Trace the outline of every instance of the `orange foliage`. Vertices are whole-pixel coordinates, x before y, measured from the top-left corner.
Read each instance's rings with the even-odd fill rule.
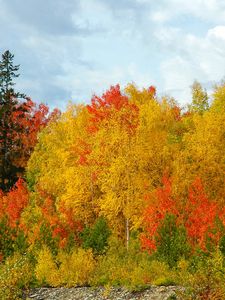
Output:
[[[60,111],[56,109],[49,115],[49,109],[46,105],[42,104],[37,105],[28,97],[26,102],[20,103],[17,105],[16,109],[12,114],[12,120],[15,125],[17,129],[13,131],[13,136],[10,138],[13,139],[15,144],[18,148],[17,150],[19,154],[16,159],[15,164],[20,167],[25,167],[27,162],[34,147],[37,142],[37,135],[40,130],[45,126],[46,126],[49,121],[56,118],[60,113]]]
[[[121,123],[125,125],[130,133],[137,127],[138,123],[138,108],[135,104],[129,103],[128,97],[122,94],[120,88],[119,84],[115,85],[117,86],[112,86],[107,92],[100,97],[94,95],[91,101],[91,105],[87,105],[88,112],[89,112],[91,117],[90,120],[90,124],[88,127],[88,131],[93,133],[97,131],[100,123],[104,120],[110,119],[113,113],[118,115],[118,111],[123,111],[121,117]]]
[[[0,200],[1,198],[0,204],[1,216],[7,216],[8,226],[12,227],[10,228],[15,228],[19,223],[20,217],[23,210],[28,204],[29,200],[29,195],[27,189],[23,180],[19,179],[13,188],[6,194],[5,195],[1,192]]]
[[[53,239],[58,238],[59,247],[64,248],[67,244],[69,236],[71,233],[74,235],[74,239],[77,240],[78,238],[79,232],[81,232],[83,228],[78,220],[76,220],[72,209],[66,208],[62,203],[58,209],[57,209],[55,205],[55,200],[49,195],[44,191],[39,190],[39,194],[42,199],[42,204],[39,204],[42,214],[42,218],[37,225],[35,223],[34,229],[35,231],[32,239],[32,243],[35,243],[36,240],[39,240],[42,225],[47,226],[50,230]]]
[[[207,236],[216,244],[217,244],[222,234],[218,229],[216,231],[216,218],[218,217],[225,226],[225,210],[220,208],[217,203],[210,201],[207,197],[205,193],[203,185],[200,178],[196,178],[196,180],[192,184],[189,190],[189,197],[185,209],[185,213],[186,217],[185,226],[187,230],[188,237],[193,245],[197,244],[204,250],[206,246]]]
[[[163,177],[163,187],[157,189],[153,195],[147,195],[146,198],[150,203],[144,211],[144,224],[146,233],[141,236],[141,240],[143,248],[151,252],[156,250],[156,241],[157,231],[165,217],[167,213],[177,215],[177,225],[183,224],[186,228],[188,239],[194,249],[198,245],[202,250],[206,250],[206,245],[209,237],[212,243],[217,245],[223,233],[216,225],[217,217],[224,226],[225,224],[225,209],[221,210],[218,204],[208,199],[204,190],[204,188],[200,178],[197,178],[192,184],[189,189],[189,195],[185,205],[184,209],[180,209],[180,205],[179,201],[175,201],[172,196],[172,187],[171,182],[167,177]]]
[[[181,108],[177,106],[174,106],[173,111],[174,117],[176,121],[180,121],[181,119]]]
[[[172,189],[171,180],[165,175],[162,180],[163,184],[163,187],[157,189],[154,195],[147,195],[146,200],[152,204],[148,205],[144,212],[144,219],[145,229],[147,233],[141,236],[141,239],[143,248],[148,249],[150,252],[156,250],[156,245],[155,238],[157,234],[157,231],[166,214],[171,213],[178,215],[178,213],[174,199],[172,197]]]
[[[156,87],[154,86],[150,86],[148,89],[149,93],[153,95],[154,97],[156,94]]]

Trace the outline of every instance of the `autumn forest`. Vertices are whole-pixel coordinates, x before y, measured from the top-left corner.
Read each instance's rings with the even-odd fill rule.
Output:
[[[56,109],[51,112],[45,104],[36,104],[28,96],[16,91],[15,85],[19,72],[19,66],[14,65],[12,54],[7,50],[2,56],[0,64],[0,288],[0,299],[19,299],[23,290],[36,286],[79,286],[83,285],[100,286],[124,286],[132,290],[142,289],[152,285],[180,285],[186,287],[186,299],[225,299],[225,83],[216,84],[210,96],[197,80],[192,84],[192,98],[185,107],[181,107],[176,100],[168,96],[159,97],[155,86],[139,89],[133,82],[122,89],[119,84],[111,87],[101,95],[95,95],[84,104],[69,103],[65,112]]]

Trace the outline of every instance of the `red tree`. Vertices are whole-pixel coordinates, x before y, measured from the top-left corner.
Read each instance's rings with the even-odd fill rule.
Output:
[[[167,214],[171,214],[176,215],[177,225],[183,224],[186,229],[188,239],[193,248],[199,247],[203,250],[207,250],[207,242],[210,241],[213,245],[217,245],[223,233],[223,226],[225,226],[225,209],[221,209],[218,204],[208,199],[200,178],[197,178],[192,184],[189,189],[189,194],[185,206],[181,207],[180,201],[173,199],[172,194],[172,187],[171,182],[167,177],[163,177],[163,187],[156,190],[155,193],[146,196],[147,202],[150,202],[144,211],[144,226],[145,232],[141,237],[142,247],[151,252],[156,250],[156,243],[155,243],[158,230],[164,219]],[[218,226],[218,221],[219,221],[222,226]]]

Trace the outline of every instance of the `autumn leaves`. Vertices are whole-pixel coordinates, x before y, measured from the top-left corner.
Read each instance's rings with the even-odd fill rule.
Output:
[[[52,197],[55,207],[55,213],[61,218],[60,206],[68,209],[71,213],[71,218],[78,220],[84,225],[92,225],[99,216],[105,216],[113,233],[125,240],[131,230],[147,231],[152,241],[152,249],[154,249],[154,235],[167,213],[179,215],[178,222],[183,222],[186,227],[188,237],[201,247],[205,248],[205,240],[224,204],[224,122],[225,118],[221,103],[224,101],[223,94],[224,86],[218,87],[215,91],[217,101],[213,99],[211,106],[205,104],[206,97],[200,85],[196,84],[192,86],[194,99],[189,111],[183,113],[177,104],[170,98],[157,98],[154,88],[139,90],[133,85],[128,85],[123,93],[118,85],[112,88],[100,97],[94,96],[89,106],[71,106],[56,122],[52,122],[39,136],[39,142],[28,164],[27,173],[30,182],[34,182],[33,188],[36,194],[41,189],[47,192]],[[193,205],[190,194],[193,186],[198,184],[202,192],[198,199],[198,204]],[[203,220],[200,213],[202,209],[209,215]],[[193,217],[199,213],[199,224]],[[194,227],[198,232],[198,236],[194,234]],[[168,192],[168,188],[170,195],[162,194]],[[185,217],[184,212],[189,215]]]
[[[187,243],[194,249],[200,246],[205,252],[209,244],[217,245],[224,232],[225,219],[223,211],[225,190],[224,191],[225,138],[224,125],[225,121],[224,100],[224,85],[217,87],[209,104],[205,91],[196,82],[193,86],[193,102],[184,113],[176,102],[168,97],[158,98],[154,87],[140,90],[130,83],[122,92],[119,85],[112,87],[101,96],[93,96],[90,105],[72,105],[61,115],[57,112],[49,120],[47,108],[41,105],[37,110],[30,100],[26,103],[26,111],[13,113],[15,125],[20,118],[20,123],[26,130],[26,134],[21,131],[20,138],[25,152],[31,152],[37,140],[37,132],[41,129],[36,146],[29,159],[26,173],[27,189],[26,183],[21,181],[7,194],[1,193],[1,217],[8,226],[23,233],[30,245],[47,244],[53,249],[65,248],[73,243],[81,243],[80,235],[84,228],[92,226],[101,216],[106,220],[111,232],[129,246],[130,233],[135,231],[142,243],[142,248],[156,252],[160,239],[159,231],[168,214],[175,216],[175,226],[184,226]],[[17,164],[22,164],[23,151],[17,159]]]

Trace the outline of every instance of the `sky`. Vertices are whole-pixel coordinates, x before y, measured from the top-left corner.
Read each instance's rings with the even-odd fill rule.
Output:
[[[57,107],[64,110],[69,101],[76,103],[89,103],[93,94],[100,95],[112,85],[119,83],[123,89],[129,83],[133,82],[140,88],[155,85],[160,96],[167,95],[175,98],[179,104],[184,105],[191,100],[190,87],[195,79],[211,92],[213,86],[225,78],[225,0],[219,0],[49,0],[0,0],[0,54],[7,50],[15,55],[14,64],[20,64],[20,76],[17,80],[16,90],[25,93],[38,103],[43,102],[52,108]]]

